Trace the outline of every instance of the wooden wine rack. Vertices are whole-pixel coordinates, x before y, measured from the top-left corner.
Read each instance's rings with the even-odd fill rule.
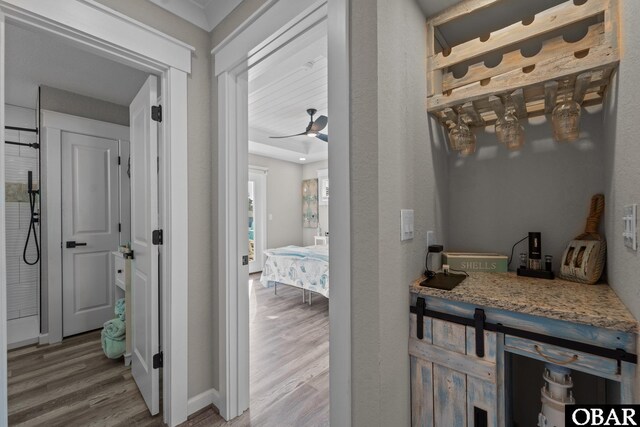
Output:
[[[506,0],[467,0],[453,6],[427,21],[428,52],[427,65],[427,111],[435,116],[444,124],[457,121],[457,112],[461,110],[470,126],[485,126],[493,123],[503,111],[505,96],[509,95],[515,104],[517,115],[522,118],[550,113],[557,104],[566,98],[573,99],[584,106],[602,103],[612,73],[619,61],[618,0],[571,0],[536,14],[533,20],[527,18],[493,32],[488,36],[482,36],[437,52],[436,34],[438,27],[464,16]],[[596,23],[589,26],[586,35],[578,41],[568,42],[561,36],[550,38],[544,36],[584,21]],[[534,38],[542,40],[542,47],[536,55],[526,57],[522,55],[519,45]],[[499,50],[504,52],[500,64],[488,68],[484,62],[485,56]],[[470,64],[465,75],[456,78],[450,68],[461,63]]]

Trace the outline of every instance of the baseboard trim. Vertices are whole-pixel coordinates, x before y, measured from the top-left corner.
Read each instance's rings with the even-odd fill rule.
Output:
[[[40,334],[38,338],[38,341],[40,345],[49,344],[49,340],[48,333],[44,333],[46,334]]]
[[[39,342],[38,338],[39,332],[39,326],[38,315],[25,317],[7,321],[7,349],[9,350],[37,343]]]
[[[193,414],[210,405],[212,405],[219,409],[221,401],[221,397],[219,393],[216,389],[211,388],[193,397],[188,399],[187,409],[189,415]]]

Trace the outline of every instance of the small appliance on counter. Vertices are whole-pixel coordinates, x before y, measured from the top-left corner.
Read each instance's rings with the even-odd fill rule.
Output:
[[[570,241],[562,257],[559,276],[563,279],[581,283],[594,284],[599,280],[602,274],[606,260],[606,241],[604,237],[598,233],[600,221],[605,208],[604,194],[597,194],[592,197],[589,215],[586,222],[585,231],[574,239]]]
[[[439,253],[443,251],[443,245],[429,245],[427,252],[425,264],[425,273],[426,279],[421,282],[419,286],[447,290],[451,290],[463,281],[468,275],[465,271],[460,271],[456,269],[451,269],[449,265],[445,264],[442,265],[443,273],[437,273],[429,268],[429,255],[433,253]],[[460,274],[450,272],[452,271],[459,272]]]
[[[517,275],[522,276],[547,279],[554,279],[554,274],[552,270],[552,255],[546,255],[544,265],[542,259],[541,232],[528,232],[528,243],[529,251],[528,256],[525,254],[521,254],[520,259],[520,265],[517,270]]]

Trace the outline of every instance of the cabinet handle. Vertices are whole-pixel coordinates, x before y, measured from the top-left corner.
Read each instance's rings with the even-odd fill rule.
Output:
[[[561,360],[550,357],[544,354],[543,353],[541,347],[536,344],[535,343],[534,348],[539,355],[546,360],[551,363],[558,365],[566,365],[574,362],[578,360],[579,356],[575,354],[569,358],[565,360]]]

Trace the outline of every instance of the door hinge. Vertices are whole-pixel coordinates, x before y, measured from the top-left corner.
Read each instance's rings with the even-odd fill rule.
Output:
[[[157,105],[159,106],[152,106],[151,109],[151,116],[152,120],[158,122],[162,122],[162,109],[161,105]]]
[[[163,367],[163,352],[161,351],[153,355],[153,369],[158,369]]]
[[[155,245],[162,245],[163,243],[163,232],[162,228],[157,230],[153,230],[152,233],[152,243]]]
[[[119,165],[121,165],[121,156],[118,156],[117,163]]]
[[[119,232],[123,231],[121,229],[121,223],[118,223],[118,232]]]
[[[249,259],[248,255],[243,255],[242,258],[242,265],[244,266],[249,264]]]

